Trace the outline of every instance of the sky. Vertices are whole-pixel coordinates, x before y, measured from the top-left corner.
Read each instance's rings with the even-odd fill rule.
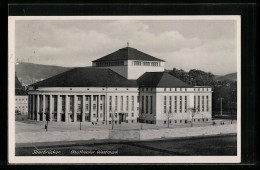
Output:
[[[223,75],[237,71],[237,51],[236,20],[17,20],[15,23],[15,55],[17,60],[39,64],[63,66],[68,67],[80,67],[91,66],[91,61],[97,59],[127,46],[127,42],[129,42],[129,46],[166,61],[165,68],[170,69],[175,68],[187,71],[191,69],[198,69],[218,75]]]

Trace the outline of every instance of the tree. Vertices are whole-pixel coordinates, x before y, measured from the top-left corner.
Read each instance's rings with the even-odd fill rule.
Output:
[[[114,129],[114,124],[115,118],[115,116],[116,118],[115,113],[116,115],[115,110],[112,109],[110,115],[111,113],[111,118],[112,130]]]
[[[173,116],[173,113],[169,110],[168,110],[166,115],[167,121],[167,126],[169,129],[170,122],[170,118],[174,117]]]
[[[193,127],[194,117],[196,113],[196,112],[195,108],[188,108],[189,111],[191,115],[191,127]]]
[[[146,116],[144,112],[142,112],[141,111],[140,116],[139,122],[141,123],[141,127],[140,127],[142,131],[143,127],[143,123],[142,125],[143,121],[144,119],[145,121]]]

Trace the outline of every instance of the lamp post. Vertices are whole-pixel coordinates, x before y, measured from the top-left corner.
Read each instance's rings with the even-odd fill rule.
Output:
[[[221,117],[222,115],[222,100],[225,99],[221,97],[219,98],[220,100],[220,108],[221,110],[220,109],[221,113]]]

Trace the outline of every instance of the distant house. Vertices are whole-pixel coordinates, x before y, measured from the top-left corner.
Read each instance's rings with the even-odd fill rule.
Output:
[[[164,67],[165,61],[159,59],[133,48],[126,47],[91,62],[93,67],[75,68],[44,80],[33,84],[29,86],[29,118],[44,121],[48,118],[50,121],[73,122],[97,122],[109,124],[113,121],[116,123],[133,123],[140,122],[154,124],[166,124],[166,121],[170,119],[171,123],[186,123],[191,121],[191,115],[190,108],[194,108],[196,113],[193,120],[197,122],[210,121],[212,116],[212,91],[211,87],[196,87],[189,85],[164,71]],[[168,113],[173,115],[169,118]]]
[[[28,95],[27,93],[23,88],[19,80],[15,74],[15,113],[17,114],[21,114],[25,115],[28,114]]]

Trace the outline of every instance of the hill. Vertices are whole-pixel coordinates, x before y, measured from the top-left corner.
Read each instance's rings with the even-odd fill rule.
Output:
[[[24,85],[28,85],[33,83],[37,81],[41,81],[42,80],[53,76],[69,70],[73,68],[69,67],[67,67],[55,66],[45,65],[29,63],[20,63],[15,65],[15,71],[18,78],[22,83]]]
[[[229,73],[231,74],[227,74],[223,76],[215,76],[215,80],[223,81],[224,80],[228,80],[237,81],[237,73]]]

